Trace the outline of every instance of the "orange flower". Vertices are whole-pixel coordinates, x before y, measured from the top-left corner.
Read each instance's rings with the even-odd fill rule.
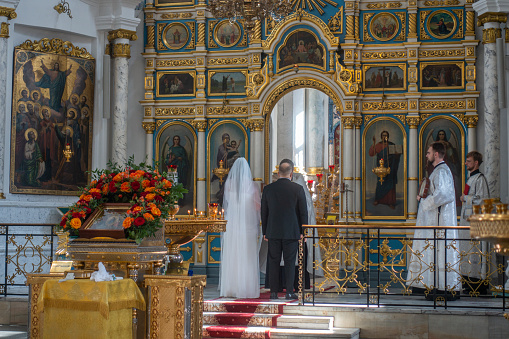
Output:
[[[142,207],[138,206],[136,206],[135,208],[134,206],[133,212],[136,213],[142,210]]]
[[[102,188],[102,193],[105,195],[107,195],[109,191],[109,187],[108,185],[104,185]]]
[[[150,184],[150,180],[146,179],[142,181],[142,186],[144,189],[148,187]]]
[[[165,179],[163,180],[164,186],[165,187],[163,188],[168,189],[172,187],[172,185],[171,181]]]
[[[145,190],[145,192],[153,192],[155,189],[155,187],[147,187]]]
[[[121,185],[121,191],[127,193],[131,191],[131,188],[129,182],[123,182]]]
[[[155,194],[151,193],[149,195],[148,193],[145,197],[145,198],[147,201],[151,201],[155,198]]]
[[[118,182],[122,181],[122,176],[119,172],[119,174],[115,175],[113,179],[113,181]]]
[[[84,218],[86,217],[86,212],[82,211],[80,213],[83,219]]]
[[[143,216],[147,221],[151,221],[155,219],[154,218],[150,213],[144,213]]]
[[[161,215],[161,211],[156,207],[154,205],[151,209],[151,213],[155,216],[159,216]]]
[[[130,228],[134,219],[130,217],[126,217],[128,218],[124,219],[123,224],[122,224],[124,229]]]
[[[81,220],[78,218],[73,218],[70,223],[72,228],[77,229],[79,229],[81,226]]]
[[[101,190],[96,188],[91,188],[89,192],[92,193],[101,193]]]
[[[95,186],[97,183],[96,179],[95,181],[94,179],[90,184],[90,186]]]
[[[92,199],[92,196],[90,195],[84,195],[83,197],[83,201],[84,200],[88,202]]]
[[[151,208],[155,207],[157,206],[153,203],[150,203],[146,206],[150,209],[153,209]]]

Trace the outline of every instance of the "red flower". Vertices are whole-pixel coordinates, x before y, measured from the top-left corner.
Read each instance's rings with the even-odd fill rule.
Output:
[[[137,226],[141,226],[145,223],[145,219],[142,217],[137,217],[136,219],[135,217],[134,224]]]
[[[88,207],[85,207],[85,210],[87,214],[89,214],[93,211]]]
[[[115,193],[117,190],[117,188],[115,186],[115,181],[114,183],[113,181],[109,183],[109,190],[111,193]]]
[[[101,198],[101,194],[96,192],[94,192],[92,193],[91,194],[94,199],[99,199]]]
[[[156,201],[161,202],[163,201],[163,198],[160,196],[158,194],[155,198]]]
[[[131,184],[131,186],[132,190],[136,191],[140,189],[141,186],[139,182],[137,181],[133,181]]]
[[[63,218],[60,223],[60,226],[65,226],[67,221],[67,219],[65,218]]]
[[[150,183],[150,187],[155,187],[156,184],[156,180],[151,180]]]
[[[81,218],[81,214],[78,212],[73,212],[72,214],[72,218]]]

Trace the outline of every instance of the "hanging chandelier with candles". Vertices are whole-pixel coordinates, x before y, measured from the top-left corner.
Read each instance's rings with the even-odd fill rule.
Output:
[[[270,18],[275,21],[279,21],[292,12],[292,0],[209,0],[208,9],[215,18],[226,18],[232,23],[241,18],[245,19],[245,27],[251,39],[253,36],[256,20],[263,21],[267,18]]]

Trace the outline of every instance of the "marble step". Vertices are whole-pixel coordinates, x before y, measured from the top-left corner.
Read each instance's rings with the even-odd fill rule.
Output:
[[[203,312],[203,325],[210,325],[253,326],[263,326],[294,329],[307,329],[328,330],[333,327],[333,317],[321,316],[284,315],[272,314],[234,313],[236,312]]]
[[[203,338],[232,338],[236,337],[249,338],[260,338],[283,339],[303,339],[338,338],[359,339],[360,329],[356,328],[335,328],[328,330],[296,329],[265,327],[230,326],[215,326],[203,325]]]

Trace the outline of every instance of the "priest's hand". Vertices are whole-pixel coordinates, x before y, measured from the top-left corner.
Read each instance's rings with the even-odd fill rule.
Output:
[[[263,239],[266,241],[268,241],[268,240],[265,235],[263,235]]]
[[[417,195],[417,201],[420,201],[421,197],[422,196]]]

